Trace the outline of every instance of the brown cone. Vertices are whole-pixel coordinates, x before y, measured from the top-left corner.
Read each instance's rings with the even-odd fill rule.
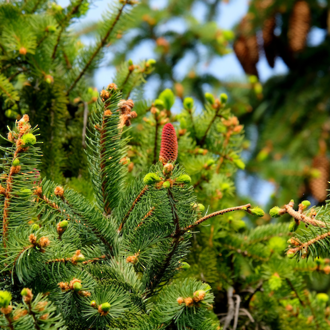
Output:
[[[238,39],[234,42],[234,51],[238,59],[244,70],[247,74],[254,75],[258,76],[258,72],[256,66],[259,60],[259,47],[256,35],[252,30],[252,26],[249,17],[246,15],[242,20],[239,26],[239,35]]]
[[[274,33],[274,32],[276,25],[276,20],[275,15],[271,17],[267,18],[264,22],[262,33],[263,33],[264,49],[266,58],[268,63],[270,67],[274,68],[276,56],[277,55],[276,48],[276,37]]]
[[[312,163],[313,168],[314,168],[320,171],[320,176],[317,178],[312,178],[309,183],[311,192],[314,198],[319,202],[323,202],[327,197],[327,193],[329,177],[329,161],[326,156],[316,156],[313,160],[313,165]]]
[[[303,50],[305,46],[308,32],[309,32],[311,25],[311,11],[307,2],[306,1],[298,0],[294,4],[290,19],[289,26],[288,36],[289,40],[289,47],[291,51],[295,53]]]

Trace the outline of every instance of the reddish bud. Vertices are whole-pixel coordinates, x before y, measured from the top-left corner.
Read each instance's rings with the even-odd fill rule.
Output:
[[[163,127],[161,145],[160,155],[159,160],[164,164],[170,162],[175,162],[177,158],[178,154],[178,146],[176,134],[175,130],[172,124],[168,123]]]

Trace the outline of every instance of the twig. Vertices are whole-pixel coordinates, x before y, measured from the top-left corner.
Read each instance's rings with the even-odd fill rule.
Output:
[[[60,23],[61,27],[62,26],[58,36],[56,42],[53,52],[52,57],[53,61],[55,58],[57,49],[63,32],[66,26],[63,23],[69,19],[70,19],[71,16],[75,14],[78,10],[83,1],[84,0],[79,0],[79,3],[74,7],[72,9]]]
[[[293,291],[294,291],[300,303],[304,308],[305,306],[305,304],[299,296],[298,293],[292,283],[288,278],[285,278],[286,281],[292,290]]]
[[[251,207],[251,204],[245,204],[247,205],[238,206],[218,211],[205,216],[194,223],[182,229],[177,233],[172,234],[171,237],[175,237],[179,235],[179,236],[183,235],[186,231],[190,230],[205,221],[213,217],[224,214],[230,212],[234,211],[243,210],[248,212],[250,207]]]
[[[330,236],[330,232],[328,232],[318,236],[307,242],[302,244],[299,246],[295,248],[290,249],[289,251],[293,251],[291,252],[295,253],[305,248],[306,248],[311,245],[318,241],[326,238]]]
[[[180,242],[180,237],[178,234],[173,240],[171,244],[172,248],[170,253],[167,256],[162,267],[157,273],[154,278],[154,282],[152,283],[153,287],[151,291],[152,292],[154,287],[160,282],[167,268],[170,264],[172,258]],[[171,203],[172,210],[172,214],[174,214],[174,221],[176,229],[176,232],[179,232],[179,218],[174,203]],[[169,192],[170,202],[173,197],[169,190]]]
[[[125,2],[120,9],[113,23],[110,28],[106,34],[102,39],[99,45],[94,52],[89,60],[86,64],[85,66],[78,76],[69,88],[67,92],[67,96],[71,91],[76,85],[85,73],[90,65],[101,49],[106,43],[109,36],[113,30],[117,23],[119,19],[126,4]]]
[[[324,223],[324,222],[314,219],[294,210],[293,208],[294,204],[294,203],[292,200],[289,204],[285,205],[284,204],[284,208],[280,210],[281,215],[282,214],[287,213],[291,215],[292,217],[298,221],[301,221],[309,225],[309,224],[314,226],[324,228],[326,227]]]
[[[244,303],[244,307],[245,305],[248,309],[251,300],[253,297],[257,292],[262,290],[263,282],[262,280],[257,286],[255,289],[250,295]]]
[[[210,129],[215,120],[216,119],[221,108],[220,109],[220,105],[219,105],[213,118],[210,122],[205,132],[203,137],[202,138],[199,143],[200,146],[204,146],[203,145],[207,136],[208,132]]]
[[[155,134],[154,147],[154,151],[153,164],[156,164],[157,162],[157,154],[158,138],[158,134],[159,124],[157,118],[157,114],[153,115],[155,116],[155,120],[156,124],[155,129]]]
[[[83,123],[82,140],[82,145],[85,150],[86,147],[85,139],[86,135],[86,130],[88,118],[88,106],[87,102],[84,102],[84,108]]]
[[[236,304],[235,317],[234,321],[233,330],[236,330],[238,322],[239,312],[240,305],[241,301],[241,299],[239,295],[235,295],[236,299]]]
[[[233,287],[230,287],[227,292],[228,306],[228,311],[223,328],[223,330],[225,330],[229,327],[230,323],[233,318],[235,314],[235,308],[233,298],[233,291],[234,291]]]

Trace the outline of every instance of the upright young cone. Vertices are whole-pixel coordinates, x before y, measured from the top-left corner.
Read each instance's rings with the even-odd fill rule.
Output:
[[[163,127],[161,143],[161,147],[159,160],[164,164],[170,162],[175,162],[177,158],[178,154],[178,144],[175,130],[172,124],[168,123]]]

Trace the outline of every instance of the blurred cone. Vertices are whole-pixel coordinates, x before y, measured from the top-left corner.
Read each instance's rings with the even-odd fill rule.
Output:
[[[309,183],[310,189],[313,196],[318,202],[323,202],[327,197],[327,192],[329,176],[329,162],[326,156],[322,155],[314,157],[312,167],[320,172],[320,176],[316,178],[312,178]]]
[[[289,45],[290,50],[294,53],[301,51],[304,49],[306,43],[307,35],[310,29],[311,25],[311,12],[308,3],[300,0],[295,2],[291,15],[289,23],[289,29],[288,33]]]
[[[277,55],[276,46],[276,37],[274,33],[274,32],[276,25],[276,20],[275,15],[271,17],[267,18],[264,22],[262,33],[263,33],[263,37],[264,45],[263,45],[267,61],[270,67],[274,68],[276,56]]]
[[[234,51],[237,57],[245,72],[250,75],[254,75],[258,77],[258,72],[256,66],[259,60],[259,47],[256,34],[252,32],[252,25],[247,14],[242,20],[239,26],[238,30],[240,35],[234,44]]]

